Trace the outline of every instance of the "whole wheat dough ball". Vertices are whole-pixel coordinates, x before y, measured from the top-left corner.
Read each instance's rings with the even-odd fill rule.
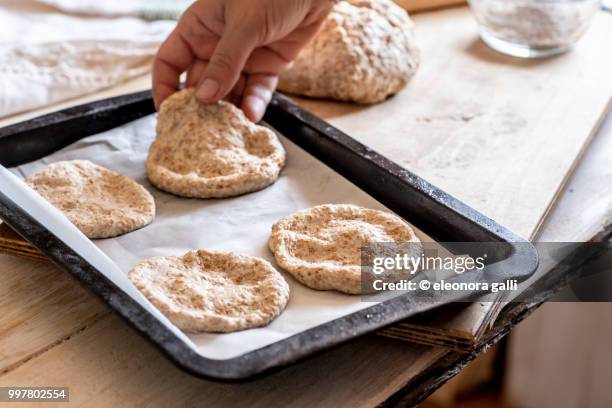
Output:
[[[419,52],[414,38],[413,25],[406,11],[390,0],[352,0],[340,2],[336,5],[316,37],[300,54],[293,66],[280,77],[279,90],[293,94],[318,98],[327,98],[364,104],[378,103],[401,90],[416,71],[419,64]]]

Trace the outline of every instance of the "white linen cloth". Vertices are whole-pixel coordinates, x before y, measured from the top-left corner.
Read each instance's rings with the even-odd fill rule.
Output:
[[[38,2],[49,5],[66,12],[87,15],[110,16],[135,16],[150,19],[176,19],[180,14],[193,0],[37,0]]]
[[[174,20],[148,21],[135,17],[98,17],[70,14],[48,5],[55,2],[67,11],[67,6],[94,2],[79,0],[30,0],[14,1],[0,0],[0,101],[0,118],[98,91],[149,72],[153,58],[159,45],[176,24]],[[118,15],[126,12],[125,8],[103,8],[102,4],[113,5],[130,4],[132,0],[113,1],[107,0],[97,0],[99,7],[91,9],[105,15]]]

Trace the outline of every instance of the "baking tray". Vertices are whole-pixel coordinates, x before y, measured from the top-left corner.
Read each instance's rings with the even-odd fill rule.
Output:
[[[538,264],[537,252],[528,242],[412,173],[389,160],[296,105],[286,97],[276,93],[264,120],[287,138],[360,188],[382,204],[441,243],[481,242],[496,255],[481,273],[492,281],[511,279],[522,281],[532,275]],[[443,298],[431,298],[410,293],[398,296],[313,328],[267,346],[227,360],[216,360],[203,357],[97,269],[0,191],[0,218],[63,269],[106,302],[131,324],[134,328],[158,347],[180,367],[196,375],[217,380],[242,380],[294,362],[305,357],[440,305],[480,295],[480,293],[450,292]],[[65,110],[0,129],[0,164],[11,167],[42,158],[78,140],[125,124],[154,112],[151,94],[147,91],[96,102]],[[471,282],[470,273],[452,277],[447,281]]]

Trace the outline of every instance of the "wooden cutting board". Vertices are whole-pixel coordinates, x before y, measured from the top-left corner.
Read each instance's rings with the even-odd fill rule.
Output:
[[[422,52],[422,65],[406,89],[383,104],[367,106],[295,98],[299,103],[355,138],[429,181],[526,238],[533,237],[571,171],[608,109],[612,94],[612,56],[610,41],[612,37],[612,13],[599,12],[585,35],[571,52],[553,58],[537,60],[521,60],[496,53],[479,40],[476,23],[467,6],[414,15],[418,38]]]
[[[411,12],[417,12],[436,9],[464,4],[466,0],[393,0],[400,6]]]
[[[332,124],[526,238],[535,236],[586,147],[609,109],[612,92],[612,54],[609,50],[612,37],[612,14],[599,12],[589,30],[570,53],[544,60],[520,60],[498,54],[485,46],[479,39],[475,22],[467,7],[414,15],[422,53],[422,65],[416,76],[405,90],[385,103],[369,107],[299,99],[300,103]],[[479,337],[495,319],[502,304],[472,304],[459,304],[409,319],[383,332],[387,336],[427,344],[444,346],[459,350],[471,350]]]

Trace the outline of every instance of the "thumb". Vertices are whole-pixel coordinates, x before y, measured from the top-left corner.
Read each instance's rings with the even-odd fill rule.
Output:
[[[195,96],[201,101],[207,103],[211,103],[216,102],[229,94],[237,82],[249,56],[255,47],[254,40],[255,36],[240,28],[236,28],[226,27],[213,53],[201,79]]]

